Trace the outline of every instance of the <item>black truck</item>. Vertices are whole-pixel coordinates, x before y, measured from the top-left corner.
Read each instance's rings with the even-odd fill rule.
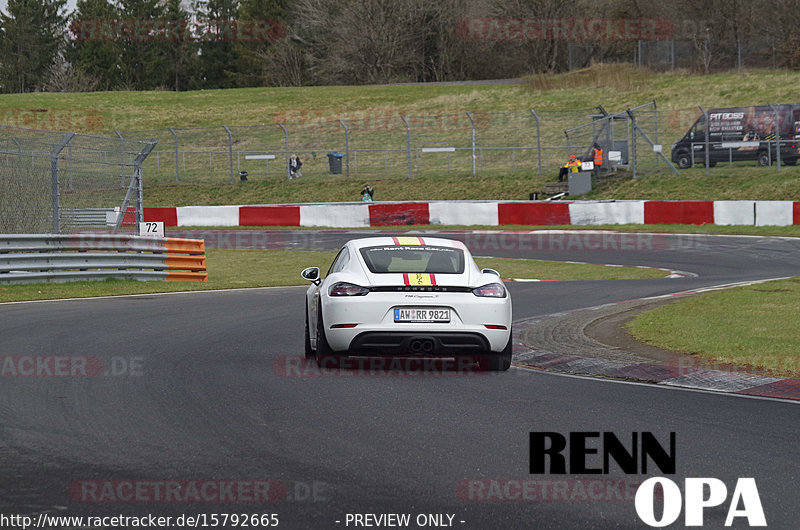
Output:
[[[781,104],[783,105],[722,108],[711,109],[706,112],[709,124],[707,128],[705,114],[700,116],[681,139],[672,145],[671,159],[680,169],[686,169],[695,164],[705,165],[706,161],[705,149],[708,142],[709,166],[714,167],[718,162],[731,161],[757,161],[758,165],[766,166],[777,161],[779,144],[781,164],[794,165],[800,157],[800,104]]]

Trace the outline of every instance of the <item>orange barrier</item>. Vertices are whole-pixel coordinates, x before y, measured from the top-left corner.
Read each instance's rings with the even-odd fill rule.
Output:
[[[208,282],[208,277],[206,265],[205,246],[204,240],[173,238],[166,238],[165,243],[165,247],[170,254],[167,255],[165,262],[168,271],[166,281],[195,281]]]
[[[166,238],[165,248],[169,252],[194,255],[205,255],[205,240],[198,239]]]
[[[167,277],[164,279],[167,281],[191,281],[208,282],[208,277],[207,272],[198,272],[176,271],[168,271]]]

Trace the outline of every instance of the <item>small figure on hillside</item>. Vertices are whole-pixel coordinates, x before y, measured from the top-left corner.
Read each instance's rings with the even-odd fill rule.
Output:
[[[560,168],[558,179],[559,182],[563,182],[565,178],[569,172],[579,172],[582,162],[574,154],[570,156],[570,160]]]
[[[374,198],[374,188],[372,188],[366,183],[361,192],[363,202],[372,202]]]
[[[290,171],[290,178],[297,178],[302,177],[302,173],[300,172],[300,168],[302,165],[301,159],[294,154],[293,153],[290,157],[289,167]]]
[[[603,165],[603,149],[597,143],[593,143],[592,154],[594,169],[594,174],[598,175]]]

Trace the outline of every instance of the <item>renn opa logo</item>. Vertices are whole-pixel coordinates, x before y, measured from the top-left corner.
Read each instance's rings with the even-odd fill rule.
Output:
[[[530,432],[530,474],[609,474],[612,460],[624,474],[646,474],[651,461],[663,474],[672,475],[676,474],[676,433],[672,432],[664,446],[652,432],[631,433],[629,444],[624,442],[611,432],[571,432],[568,436],[555,432]],[[635,507],[638,518],[651,527],[664,527],[675,523],[684,510],[686,526],[703,526],[704,509],[722,506],[728,499],[728,488],[723,481],[716,478],[685,478],[683,492],[673,480],[665,477],[650,477],[638,487],[635,497]],[[738,519],[744,519],[749,526],[767,526],[766,519],[754,478],[739,478],[731,495],[724,526],[729,527]],[[663,506],[658,517],[655,502],[663,498]]]

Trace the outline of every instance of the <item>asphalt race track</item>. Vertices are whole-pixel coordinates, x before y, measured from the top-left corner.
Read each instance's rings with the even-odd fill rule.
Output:
[[[682,486],[685,477],[715,477],[724,481],[730,494],[723,506],[705,511],[705,527],[722,528],[738,477],[755,477],[769,528],[798,528],[800,406],[791,403],[560,375],[515,368],[497,375],[441,375],[437,370],[408,373],[304,372],[297,366],[303,349],[302,287],[293,287],[0,305],[0,329],[3,378],[0,392],[0,514],[120,515],[277,514],[282,528],[356,528],[347,514],[411,514],[412,529],[418,514],[450,514],[456,528],[647,528],[636,514],[631,494],[618,499],[619,485],[639,483],[646,475],[626,475],[612,463],[609,475],[529,475],[529,432],[611,431],[624,440],[634,432],[650,431],[664,443],[676,432],[676,474],[668,477]],[[728,283],[799,275],[800,240],[746,237],[450,234],[466,240],[476,255],[532,258],[665,267],[698,275],[674,279],[510,284],[516,319],[642,297]],[[346,239],[370,234],[298,231],[282,233],[283,248],[334,248]],[[262,485],[241,491],[236,505],[218,491],[219,482]],[[165,498],[163,489],[180,482],[184,497]],[[539,481],[539,494],[521,494],[523,481]],[[33,375],[22,374],[24,356],[37,361]],[[581,488],[592,480],[609,482],[589,495]],[[199,499],[186,494],[194,483],[208,487]],[[664,475],[651,465],[649,476]],[[304,266],[329,264],[297,263],[298,273]],[[741,517],[734,527],[747,527]]]

